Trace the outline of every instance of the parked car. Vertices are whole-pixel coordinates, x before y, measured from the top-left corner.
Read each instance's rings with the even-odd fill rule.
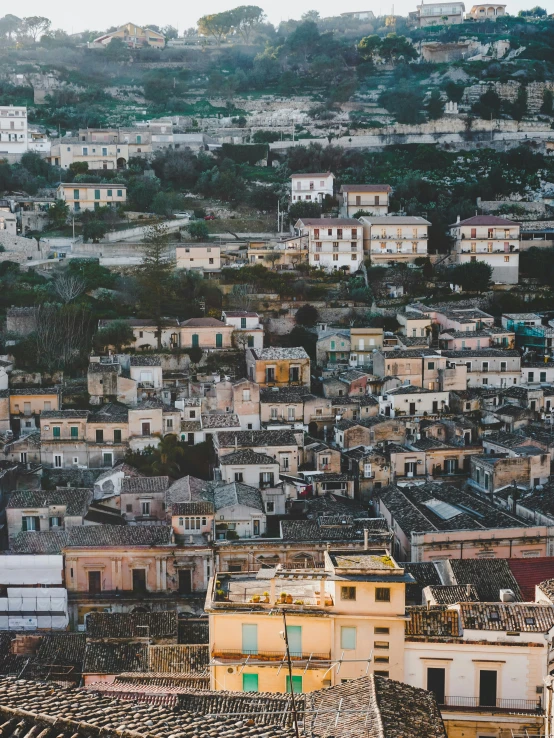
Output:
[[[209,220],[215,220],[216,218],[217,217],[213,214],[209,214],[204,217],[204,220],[208,221]]]

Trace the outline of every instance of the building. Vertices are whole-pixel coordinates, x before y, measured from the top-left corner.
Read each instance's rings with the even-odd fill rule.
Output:
[[[188,244],[185,246],[175,248],[176,256],[176,269],[199,270],[206,272],[211,272],[220,271],[221,267],[221,261],[220,246],[213,244]]]
[[[9,408],[11,428],[16,436],[32,433],[40,428],[40,417],[43,411],[59,410],[61,406],[60,386],[50,387],[20,388],[13,388],[5,391],[9,399]]]
[[[359,219],[363,229],[363,245],[364,253],[375,266],[386,266],[390,263],[412,263],[418,258],[426,257],[428,252],[428,229],[431,223],[422,217],[416,216],[364,216]]]
[[[384,330],[381,328],[368,327],[361,328],[352,327],[350,330],[351,350],[350,355],[350,366],[361,367],[373,366],[374,352],[382,350],[384,339]]]
[[[28,132],[27,109],[25,106],[2,105],[0,108],[0,155],[12,155],[16,161],[28,150]]]
[[[165,45],[165,38],[163,34],[146,27],[143,28],[132,23],[127,23],[115,31],[101,35],[89,43],[89,48],[104,48],[109,45],[112,39],[119,39],[130,48],[139,48],[147,46],[163,49]]]
[[[468,350],[454,351],[446,350],[442,351],[442,356],[446,358],[449,364],[458,367],[465,366],[467,371],[467,387],[508,387],[519,384],[521,380],[521,357],[518,351],[488,348],[474,351]]]
[[[93,497],[93,489],[78,489],[60,488],[52,491],[30,490],[16,490],[10,496],[6,509],[6,518],[8,529],[8,540],[13,540],[21,531],[34,531],[58,529],[66,530],[73,526],[79,526],[83,524]]]
[[[390,196],[392,189],[389,185],[342,185],[340,189],[339,198],[339,213],[342,217],[349,218],[354,217],[356,213],[361,211],[367,214],[375,216],[387,215],[388,213]]]
[[[351,218],[300,218],[295,225],[295,230],[301,238],[307,236],[308,242],[308,259],[311,266],[317,267],[330,271],[341,269],[349,273],[355,273],[363,263],[364,254],[363,247],[363,230],[358,220]]]
[[[311,382],[310,359],[304,348],[288,348],[273,347],[261,349],[248,348],[246,352],[246,364],[248,378],[262,387],[305,387],[309,389]]]
[[[68,206],[71,212],[77,213],[87,210],[93,210],[107,206],[115,208],[126,203],[127,197],[127,185],[118,184],[95,184],[73,183],[63,183],[58,186],[57,193],[58,199],[63,200]]]
[[[137,382],[123,373],[123,368],[117,357],[111,355],[107,357],[91,357],[87,372],[87,388],[90,398],[90,404],[97,405],[109,402],[121,402],[125,404],[132,404],[137,402]]]
[[[211,317],[204,317],[200,318],[192,318],[182,322],[180,325],[180,346],[183,348],[197,348],[210,351],[222,349],[229,349],[233,348],[232,339],[233,327]]]
[[[305,201],[322,202],[327,197],[332,198],[334,193],[333,187],[334,181],[334,175],[330,172],[323,173],[293,174],[291,177],[291,202]]]
[[[298,467],[302,462],[303,432],[294,432],[290,430],[258,430],[246,431],[221,431],[214,434],[214,447],[219,457],[223,458],[226,454],[233,453],[241,449],[250,449],[257,453],[261,453],[271,457],[278,461],[280,472],[294,474],[298,473]]]
[[[233,327],[234,331],[233,338],[233,342],[238,349],[249,348],[263,349],[264,340],[264,330],[258,313],[249,311],[235,311],[227,310],[222,312],[222,318],[225,324]]]
[[[513,221],[496,216],[488,215],[478,215],[455,223],[450,226],[450,233],[454,241],[454,255],[456,264],[464,264],[482,260],[492,268],[492,281],[505,284],[517,284],[519,276],[519,255],[520,225]]]
[[[513,331],[515,335],[515,346],[526,353],[531,351],[541,356],[552,358],[554,355],[553,347],[554,331],[554,327],[550,325],[546,326],[543,325],[541,316],[531,313],[522,313],[518,314],[504,314],[502,317],[502,324],[505,329],[509,331]]]
[[[213,688],[240,691],[283,692],[309,692],[369,673],[402,681],[404,673],[402,651],[404,635],[405,584],[412,580],[385,549],[356,551],[326,551],[324,569],[287,570],[281,567],[265,572],[216,575],[210,586],[206,606],[210,621],[210,648],[213,660],[211,679]],[[292,660],[292,685],[286,669],[285,644],[281,636],[282,620],[271,615],[276,608],[285,611],[288,645]],[[330,666],[343,654],[340,675]],[[243,663],[244,668],[229,670],[229,664]]]
[[[43,465],[55,468],[74,467],[86,468],[88,464],[87,441],[87,420],[90,412],[86,410],[46,410],[41,413],[41,461]]]
[[[506,15],[506,4],[487,3],[489,4],[478,5],[474,5],[466,15],[466,20],[480,21],[489,20],[497,20],[498,17],[502,17]]]
[[[347,329],[330,329],[319,332],[316,347],[316,361],[318,366],[322,367],[339,363],[345,365],[349,365],[351,344],[350,339],[350,331]]]
[[[524,492],[543,485],[549,481],[550,473],[550,455],[542,450],[532,446],[525,447],[521,446],[517,455],[513,454],[509,456],[498,456],[491,453],[471,458],[471,475],[468,483],[476,493],[487,496],[492,496],[499,492],[505,491],[514,500]]]
[[[430,390],[425,388],[411,385],[407,385],[387,391],[379,400],[379,414],[394,418],[404,416],[432,416],[448,411],[449,405],[449,391]]]
[[[434,3],[417,5],[417,10],[415,16],[416,25],[420,28],[436,25],[440,26],[454,24],[463,24],[465,8],[464,3],[458,2],[453,2],[452,4]]]

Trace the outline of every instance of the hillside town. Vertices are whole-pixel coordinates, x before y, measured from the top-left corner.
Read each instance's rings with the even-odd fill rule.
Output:
[[[0,713],[3,738],[554,738],[554,19],[545,8],[421,3],[406,16],[351,10],[326,18],[316,10],[274,26],[258,6],[243,6],[201,17],[192,29],[133,23],[69,34],[44,17],[0,17]]]

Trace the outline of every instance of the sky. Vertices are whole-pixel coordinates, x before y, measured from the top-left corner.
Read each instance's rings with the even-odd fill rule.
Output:
[[[362,0],[351,0],[347,3],[342,2],[338,4],[332,0],[281,0],[277,2],[267,2],[263,0],[205,0],[197,5],[190,3],[166,2],[159,6],[149,0],[95,0],[93,6],[84,3],[68,4],[66,0],[53,0],[45,5],[44,0],[26,0],[20,10],[12,8],[10,12],[21,16],[44,15],[51,19],[54,28],[60,28],[72,34],[86,29],[99,31],[131,21],[139,25],[154,24],[159,26],[172,25],[178,28],[180,33],[195,24],[200,15],[228,10],[241,4],[256,4],[264,9],[270,21],[275,24],[290,19],[297,19],[308,10],[317,9],[322,17],[337,15],[341,12],[371,9],[377,15],[390,14],[393,8],[396,15],[406,15],[415,8],[420,0],[373,0],[367,3]],[[538,4],[546,8],[549,13],[554,13],[554,0],[520,0],[514,5],[506,0],[508,13],[515,14],[521,9],[528,9]],[[465,0],[467,12],[473,3],[469,0]]]

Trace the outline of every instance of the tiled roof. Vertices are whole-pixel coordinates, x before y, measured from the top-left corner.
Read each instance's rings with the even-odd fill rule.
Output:
[[[76,633],[62,632],[60,633],[48,633],[43,635],[37,654],[38,659],[46,663],[61,665],[63,664],[74,665],[78,668],[79,673],[81,672],[84,658],[86,641],[86,634],[82,633]]]
[[[216,413],[214,414],[202,414],[202,425],[203,429],[235,428],[240,428],[241,424],[237,415],[230,413]]]
[[[9,393],[11,395],[23,396],[28,395],[32,396],[39,395],[59,395],[61,390],[60,386],[56,385],[57,386],[45,387],[15,388],[10,388]]]
[[[166,492],[166,503],[168,506],[180,502],[200,501],[204,499],[210,499],[211,495],[206,495],[208,485],[207,481],[188,475],[173,482]]]
[[[523,603],[461,603],[459,606],[461,622],[464,629],[477,630],[483,630],[544,633],[550,630],[554,625],[554,606],[545,604]]]
[[[183,327],[225,327],[225,323],[217,319],[210,317],[203,317],[201,318],[192,318],[182,322],[180,325]]]
[[[278,462],[272,457],[266,454],[256,452],[248,448],[220,456],[220,465],[240,464],[241,465],[258,465],[277,464]]]
[[[58,410],[42,411],[41,416],[42,419],[87,419],[91,411],[85,410],[73,410],[69,409],[65,410]]]
[[[338,517],[335,525],[324,524],[329,522],[327,518],[320,518],[316,520],[281,520],[282,541],[314,542],[325,541],[347,541],[356,540],[360,541],[364,539],[364,529],[368,530],[370,540],[381,543],[385,540],[390,540],[390,534],[385,519],[364,519],[346,520],[343,524]]]
[[[300,178],[310,178],[335,176],[329,171],[321,173],[322,172],[310,173],[296,173],[291,175],[291,179]]]
[[[87,616],[86,630],[88,638],[156,638],[177,636],[177,613],[173,611],[158,612],[150,613],[114,613],[92,612]]]
[[[448,358],[472,358],[486,357],[516,358],[520,357],[519,351],[512,349],[482,348],[484,349],[466,350],[443,350],[442,355]]]
[[[447,585],[431,586],[427,588],[427,591],[437,605],[444,605],[453,604],[461,602],[479,602],[480,599],[476,589],[472,584],[466,585]]]
[[[218,483],[213,486],[214,499],[215,509],[217,510],[234,505],[241,505],[259,510],[264,512],[264,506],[262,497],[259,489],[243,484],[235,482],[229,483]]]
[[[537,585],[542,592],[552,601],[554,601],[554,578],[551,578],[541,582]]]
[[[150,646],[148,654],[148,670],[153,672],[174,673],[203,673],[207,671],[210,660],[209,646],[206,643],[201,645],[168,645]]]
[[[90,361],[88,368],[88,373],[93,374],[98,374],[119,373],[121,366],[117,363],[91,362]]]
[[[475,589],[481,602],[498,602],[500,595],[500,589],[509,589],[513,591],[517,602],[522,599],[519,586],[510,568],[508,559],[468,559],[450,559],[449,564],[458,585],[472,584]]]
[[[87,640],[83,670],[83,674],[118,674],[122,672],[145,671],[147,667],[148,655],[148,645],[144,642],[127,642],[121,643],[116,641],[106,642],[99,642]]]
[[[7,507],[9,509],[40,508],[52,506],[66,506],[66,516],[85,516],[93,497],[93,489],[59,488],[53,491],[33,490],[17,490],[11,493]]]
[[[431,225],[431,222],[419,216],[362,216],[361,220],[362,220],[372,225]]]
[[[523,601],[528,602],[533,601],[535,597],[535,586],[540,585],[546,580],[554,579],[554,557],[539,557],[526,559],[520,558],[508,559],[507,563],[519,586]]]
[[[347,185],[342,185],[339,192],[390,192],[392,188],[390,185],[377,184],[373,185],[369,184],[365,185],[360,185],[351,184]]]
[[[172,504],[171,510],[172,516],[208,515],[214,515],[214,506],[212,502],[206,501],[200,501],[198,502],[184,502]]]
[[[431,585],[441,585],[441,579],[437,570],[433,562],[424,562],[414,563],[409,562],[405,563],[400,563],[407,573],[410,573],[416,581],[416,584],[406,584],[406,601],[411,603],[422,604],[422,592],[425,587]]]
[[[258,360],[284,360],[291,359],[293,360],[310,359],[304,348],[300,347],[283,348],[281,347],[267,347],[269,348],[255,349],[250,349],[254,358]]]
[[[64,530],[49,530],[47,531],[32,531],[20,532],[10,543],[10,548],[13,553],[18,554],[60,554],[63,548],[67,545],[68,539],[68,531]]]
[[[304,729],[305,735],[323,738],[332,734],[333,738],[434,738],[446,738],[446,733],[441,715],[432,693],[406,684],[374,675],[354,679],[333,687],[308,693],[306,697],[306,710]]]
[[[149,526],[139,525],[128,526],[112,525],[98,525],[96,526],[81,526],[73,527],[68,530],[68,540],[66,546],[70,548],[93,547],[146,546],[167,546],[172,544],[172,527],[164,525]]]
[[[260,388],[260,402],[263,404],[272,404],[289,403],[302,404],[305,395],[311,396],[306,392],[305,388],[297,387],[279,387],[275,388]]]
[[[121,423],[128,422],[128,407],[111,403],[109,403],[104,405],[89,416],[88,423]]]
[[[209,641],[209,625],[208,618],[202,618],[180,617],[178,621],[178,644],[207,644]]]
[[[154,477],[123,477],[121,485],[121,494],[162,493],[170,487],[170,480],[168,476],[156,476]]]
[[[491,215],[477,215],[452,224],[450,227],[455,227],[465,225],[497,225],[501,226],[516,225],[520,225],[514,221],[497,216]]]
[[[136,355],[130,357],[130,366],[134,367],[151,366],[161,366],[161,357],[154,355]]]
[[[228,448],[234,446],[238,448],[269,446],[298,446],[298,442],[294,433],[290,430],[244,430],[242,431],[221,431],[216,434],[217,441],[220,448]]]
[[[410,606],[406,607],[406,613],[410,618],[405,627],[406,636],[420,636],[443,637],[451,638],[460,636],[459,622],[459,612],[455,609],[448,609],[442,605],[428,606]]]

